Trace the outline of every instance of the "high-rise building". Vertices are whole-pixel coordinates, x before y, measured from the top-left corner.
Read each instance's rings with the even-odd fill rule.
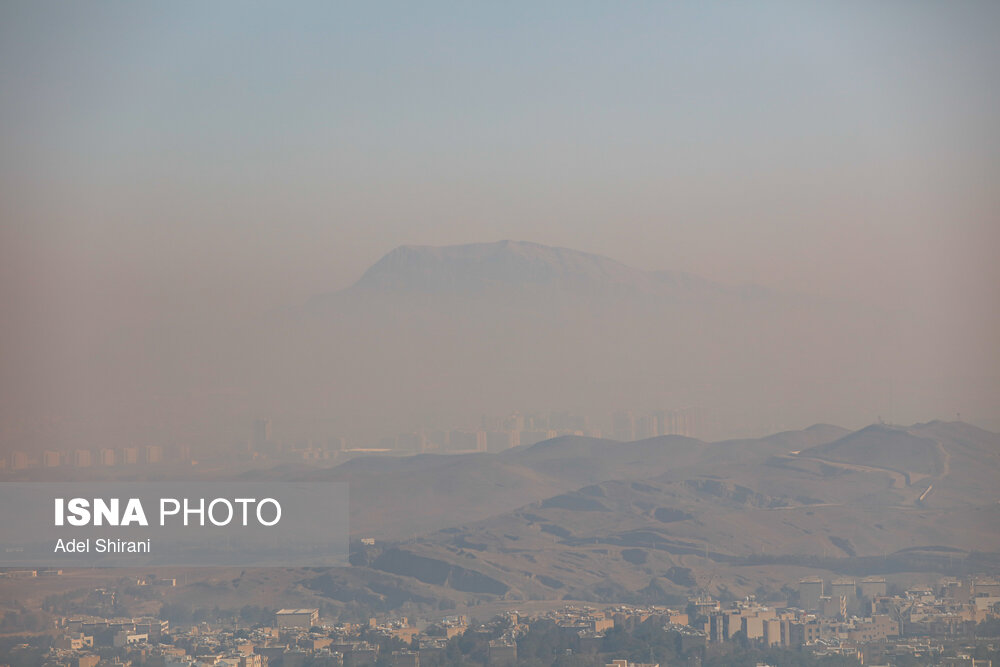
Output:
[[[457,430],[451,430],[448,435],[449,447],[451,451],[460,451],[464,452],[481,451],[485,451],[485,432],[477,431],[473,432]],[[480,438],[480,433],[484,435]]]
[[[27,468],[29,464],[29,460],[28,455],[24,452],[16,451],[11,453],[9,458],[10,462],[10,468],[12,471],[21,470]]]
[[[842,595],[837,596],[822,596],[820,599],[820,607],[819,611],[821,615],[831,618],[837,618],[846,619],[848,615],[847,604],[847,598]]]
[[[858,601],[856,589],[856,581],[852,578],[838,578],[831,581],[830,593],[831,597],[835,598],[842,597],[846,600],[846,610],[848,614],[855,614],[858,610]]]
[[[658,421],[656,417],[652,415],[646,415],[644,414],[637,417],[634,421],[634,439],[638,440],[656,437],[659,434]]]
[[[73,462],[75,467],[90,467],[92,463],[91,450],[79,449],[74,451],[73,456]]]
[[[192,452],[190,444],[180,444],[175,447],[176,460],[181,463],[190,464],[192,460]]]
[[[623,442],[630,442],[636,440],[636,427],[634,414],[630,411],[620,411],[613,414],[613,423],[612,434],[614,439]]]
[[[288,628],[309,628],[318,624],[318,620],[319,614],[318,609],[312,609],[305,608],[301,609],[281,609],[276,612],[276,625],[279,629]]]
[[[504,430],[513,431],[521,431],[525,429],[525,419],[520,413],[514,412],[504,420],[502,425]]]
[[[820,578],[806,578],[799,581],[800,605],[805,611],[817,611],[820,607],[820,599],[824,593],[824,581]]]
[[[270,419],[259,419],[254,421],[252,434],[251,445],[252,449],[257,450],[264,448],[270,442],[272,437],[271,428],[271,423]]]
[[[882,576],[870,576],[862,579],[860,585],[862,596],[870,600],[876,597],[885,596],[887,592],[886,578]]]

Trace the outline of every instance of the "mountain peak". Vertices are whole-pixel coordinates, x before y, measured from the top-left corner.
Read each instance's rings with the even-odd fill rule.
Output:
[[[633,268],[604,256],[524,241],[502,240],[497,242],[447,246],[400,246],[390,252],[368,269],[355,285],[354,289],[386,291],[472,293],[508,288],[555,289],[578,291],[657,291],[670,284],[690,286],[700,280],[686,274],[666,272],[648,272]]]

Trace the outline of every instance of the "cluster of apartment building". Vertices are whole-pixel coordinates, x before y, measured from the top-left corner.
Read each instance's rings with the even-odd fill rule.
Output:
[[[181,630],[173,629],[168,643],[159,641],[169,632],[169,622],[156,619],[114,619],[92,618],[61,619],[60,626],[61,633],[46,656],[44,667],[93,667],[111,664],[127,667],[264,667],[271,664],[286,667],[351,667],[376,664],[380,657],[379,637],[392,637],[414,646],[414,637],[419,637],[419,648],[396,650],[385,656],[394,667],[419,667],[420,657],[444,652],[448,638],[464,632],[469,627],[465,617],[445,618],[438,624],[443,636],[422,635],[405,617],[388,620],[380,624],[373,618],[366,624],[321,625],[318,608],[289,608],[275,611],[273,625],[241,630],[215,628],[205,623]],[[109,661],[107,649],[118,649]]]
[[[567,412],[552,411],[546,414],[524,414],[514,412],[502,417],[482,416],[479,428],[427,428],[384,437],[365,445],[350,444],[344,437],[332,437],[323,442],[307,439],[293,443],[279,442],[273,437],[270,419],[255,420],[245,451],[251,457],[279,458],[310,461],[338,460],[357,454],[497,452],[524,445],[531,445],[556,437],[572,435],[601,438],[604,433],[601,428],[594,426],[588,417]],[[666,435],[694,436],[698,426],[700,410],[691,408],[645,412],[623,411],[613,413],[611,437],[621,441],[630,441]]]
[[[889,595],[884,577],[869,577],[864,579],[836,578],[828,583],[820,578],[805,578],[799,582],[799,607],[774,608],[758,604],[751,598],[725,606],[706,598],[692,600],[700,616],[706,617],[702,627],[708,642],[732,641],[738,634],[742,640],[758,646],[806,647],[816,655],[844,655],[857,658],[865,664],[888,657],[908,656],[919,658],[941,653],[941,647],[932,645],[931,638],[968,638],[973,636],[975,624],[1000,617],[1000,582],[982,579],[946,579],[933,586],[911,588],[898,595]],[[970,661],[953,664],[974,664]]]
[[[589,433],[581,430],[575,431],[550,429],[540,430],[470,430],[453,429],[449,430],[433,430],[407,433],[381,439],[379,447],[390,450],[417,453],[462,453],[485,452],[497,453],[521,445],[529,445],[563,435],[585,435]]]
[[[682,640],[686,646],[706,644],[704,635],[701,631],[688,627],[689,619],[687,613],[664,606],[654,605],[649,606],[617,605],[599,609],[589,606],[571,606],[544,613],[529,620],[529,624],[534,621],[543,619],[552,621],[564,631],[575,636],[578,650],[584,653],[595,653],[600,651],[607,631],[613,628],[631,631],[651,619],[667,628],[675,628],[683,635]]]
[[[876,576],[857,580],[850,578],[833,579],[828,586],[820,577],[800,580],[799,587],[801,608],[822,618],[843,620],[860,615],[891,614],[900,620],[902,633],[909,635],[955,635],[961,633],[966,624],[974,624],[996,616],[1000,611],[1000,584],[993,579],[975,578],[963,580],[947,578],[932,586],[913,587],[897,595],[888,595],[885,578]]]
[[[46,657],[45,665],[51,667],[95,667],[99,664],[126,666],[132,662],[117,658],[109,659],[98,654],[98,650],[104,648],[119,649],[123,657],[136,647],[144,648],[158,644],[169,631],[169,622],[154,617],[124,618],[77,617],[61,619],[59,625],[61,634],[56,637]]]
[[[58,636],[46,659],[48,667],[94,667],[101,649],[114,649],[115,661],[100,663],[139,667],[260,667],[265,665],[339,667],[359,667],[380,661],[395,667],[419,667],[421,661],[434,663],[445,653],[449,640],[471,631],[488,640],[489,665],[513,665],[517,660],[517,641],[538,621],[548,621],[573,637],[576,650],[585,653],[601,652],[606,633],[613,628],[631,631],[652,619],[675,637],[682,652],[716,643],[740,641],[752,646],[804,648],[819,655],[846,655],[874,665],[887,656],[923,656],[942,650],[933,639],[970,637],[976,622],[1000,617],[1000,583],[983,579],[945,579],[932,586],[914,587],[897,594],[889,594],[883,577],[860,579],[839,578],[829,582],[812,578],[799,581],[799,606],[767,606],[750,597],[726,605],[708,596],[691,598],[685,611],[657,605],[567,606],[528,617],[510,610],[487,624],[472,627],[465,616],[447,616],[421,628],[405,616],[358,624],[326,624],[315,608],[277,609],[270,626],[243,630],[214,628],[206,624],[171,631],[167,621],[154,618],[114,619],[84,617],[61,619]],[[385,656],[379,646],[404,646]],[[170,641],[160,642],[170,632]]]
[[[543,429],[535,430],[489,430],[437,429],[404,433],[379,439],[376,446],[357,446],[340,437],[328,439],[325,443],[307,439],[292,443],[281,443],[271,440],[259,442],[252,438],[244,451],[238,452],[240,456],[253,460],[262,459],[278,459],[311,462],[324,462],[337,463],[354,456],[431,453],[442,453],[453,454],[483,452],[498,452],[522,445],[528,445],[564,435],[588,435],[599,437],[600,431]]]
[[[18,579],[42,577],[60,576],[63,574],[63,570],[55,568],[43,568],[39,569],[9,569],[0,571],[0,579]]]
[[[481,428],[474,430],[423,430],[381,439],[379,449],[391,451],[432,452],[497,452],[523,445],[532,445],[552,438],[571,435],[600,438],[604,434],[601,428],[595,427],[587,417],[564,412],[553,412],[546,415],[532,414],[524,415],[516,412],[504,417],[481,417]],[[625,442],[667,435],[681,435],[693,437],[697,430],[699,410],[690,408],[673,410],[659,410],[650,412],[620,411],[612,415],[611,438]]]
[[[694,438],[699,428],[699,410],[695,408],[684,408],[672,410],[660,410],[649,412],[619,411],[614,413],[612,417],[612,438],[624,442],[633,441],[667,435],[680,435]]]
[[[687,625],[689,619],[686,613],[664,606],[653,605],[649,606],[617,605],[599,609],[589,606],[575,606],[569,605],[557,610],[546,612],[530,620],[546,619],[569,631],[601,634],[612,628],[621,628],[627,630],[632,630],[651,618],[655,618],[665,624],[674,624]]]
[[[990,579],[946,579],[934,587],[908,589],[903,595],[876,599],[873,603],[877,607],[897,609],[903,624],[904,634],[937,637],[946,636],[967,635],[971,626],[988,619],[1000,617],[1000,582]]]
[[[4,457],[0,457],[0,471],[16,472],[33,468],[45,468],[72,467],[76,468],[111,467],[157,464],[164,462],[164,451],[160,445],[145,445],[141,446],[84,448],[68,450],[47,449],[36,455],[22,451],[13,451]],[[174,460],[190,460],[190,448],[186,446],[179,446],[174,453]]]
[[[739,634],[742,639],[752,644],[763,646],[799,647],[823,640],[835,639],[856,644],[881,641],[900,636],[900,622],[887,614],[875,614],[863,618],[854,616],[830,618],[795,608],[775,608],[756,603],[752,597],[710,610],[702,628],[709,642],[723,642],[732,640]]]
[[[605,433],[586,416],[554,411],[546,414],[523,414],[515,412],[503,417],[482,416],[480,427],[472,429],[452,428],[423,429],[382,438],[366,444],[353,444],[343,437],[331,437],[319,441],[307,438],[293,442],[278,441],[273,435],[271,419],[258,419],[253,422],[249,438],[241,441],[228,456],[235,454],[238,460],[288,460],[334,464],[357,455],[387,454],[499,452],[519,446],[528,446],[553,438],[572,435],[600,438]],[[84,468],[117,467],[166,463],[190,464],[194,462],[190,445],[172,445],[165,450],[161,445],[148,444],[136,446],[80,448],[68,450],[47,449],[39,453],[12,451],[0,457],[0,472],[13,473],[30,469],[63,467]],[[623,442],[667,435],[695,436],[700,419],[698,409],[685,408],[644,412],[628,410],[612,413],[610,437]]]
[[[483,625],[471,627],[465,615],[444,617],[420,630],[404,616],[378,622],[374,617],[366,624],[324,624],[317,609],[280,609],[275,612],[273,625],[236,632],[232,629],[214,629],[205,623],[183,630],[170,630],[168,622],[155,619],[108,619],[88,617],[61,620],[59,636],[46,656],[44,667],[93,667],[113,664],[122,667],[261,667],[268,665],[286,667],[360,667],[382,661],[396,667],[419,667],[421,660],[432,663],[444,656],[449,640],[470,630],[488,637],[488,663],[498,667],[514,665],[517,661],[517,638],[530,630],[530,623],[541,618],[554,620],[568,632],[600,635],[617,623],[636,624],[654,614],[676,621],[686,620],[673,611],[662,608],[636,609],[622,606],[609,611],[570,607],[527,620],[515,612],[508,612]],[[381,638],[400,640],[407,646],[385,655],[380,651]],[[110,661],[103,649],[117,649]],[[171,636],[168,644],[159,642],[169,631]]]

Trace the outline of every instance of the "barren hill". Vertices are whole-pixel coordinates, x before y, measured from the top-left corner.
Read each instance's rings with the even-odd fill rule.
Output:
[[[302,470],[278,474],[289,479],[344,481],[351,483],[352,534],[397,540],[499,514],[582,486],[612,480],[638,480],[662,474],[684,477],[700,467],[762,462],[793,447],[838,435],[842,430],[831,427],[815,427],[803,431],[786,433],[762,439],[707,443],[691,438],[668,436],[628,443],[602,439],[567,436],[497,454],[419,455],[408,457],[371,457],[352,460],[331,470],[317,471]]]
[[[875,574],[908,571],[945,573],[996,572],[1000,566],[1000,505],[976,484],[963,499],[948,483],[949,470],[938,468],[935,477],[919,476],[927,461],[917,457],[898,466],[899,473],[880,467],[881,457],[864,458],[866,449],[891,451],[911,446],[925,452],[925,439],[933,437],[953,466],[977,466],[983,479],[1000,477],[997,453],[1000,437],[964,424],[933,423],[904,428],[878,426],[840,437],[837,429],[823,428],[833,442],[771,456],[763,440],[749,443],[643,442],[620,444],[596,441],[557,440],[509,453],[509,458],[556,470],[561,457],[610,455],[605,472],[628,473],[630,456],[646,459],[649,477],[632,476],[582,486],[485,519],[469,522],[406,541],[384,543],[357,556],[370,568],[457,595],[536,599],[648,600],[678,597],[698,588],[752,592],[755,585],[776,588],[805,573]],[[950,489],[948,504],[919,499],[930,481]],[[720,462],[720,453],[743,446],[760,448],[756,455]],[[845,456],[849,451],[858,463],[825,462],[817,456],[827,447]],[[785,447],[809,440],[816,431],[774,436]],[[595,470],[600,464],[567,461],[568,477]],[[669,465],[671,443],[676,449],[675,466]],[[903,476],[901,488],[890,472]]]

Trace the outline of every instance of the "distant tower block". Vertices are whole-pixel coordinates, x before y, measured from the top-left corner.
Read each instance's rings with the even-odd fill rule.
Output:
[[[885,577],[879,576],[873,576],[862,579],[860,584],[862,596],[870,600],[887,594],[887,586]]]
[[[73,455],[74,467],[90,467],[92,462],[91,452],[88,450],[79,449],[74,451]]]
[[[680,415],[680,420],[681,424],[679,430],[679,434],[688,437],[692,436],[694,429],[694,420],[692,415],[690,409],[683,409]]]
[[[263,447],[271,441],[271,421],[268,419],[259,419],[254,421],[252,435],[252,445],[255,450]]]
[[[29,465],[29,460],[27,454],[19,451],[15,451],[10,454],[10,470],[19,470],[27,468]]]
[[[162,462],[162,447],[155,445],[148,445],[143,448],[143,462],[149,464],[156,464]]]
[[[849,578],[841,578],[832,580],[830,594],[833,598],[843,597],[846,601],[846,611],[849,613],[857,613],[858,609],[858,601],[856,589],[856,580]]]
[[[820,578],[806,578],[799,581],[800,604],[803,609],[807,611],[817,611],[820,607],[820,599],[824,593],[824,581]]]
[[[125,465],[133,465],[138,463],[139,450],[138,447],[132,446],[123,447],[121,451],[121,463]]]
[[[613,418],[613,438],[622,442],[630,442],[636,440],[636,429],[635,416],[631,411],[615,412]]]
[[[656,417],[652,415],[640,415],[635,419],[634,439],[645,439],[654,437],[658,435],[658,425]]]

